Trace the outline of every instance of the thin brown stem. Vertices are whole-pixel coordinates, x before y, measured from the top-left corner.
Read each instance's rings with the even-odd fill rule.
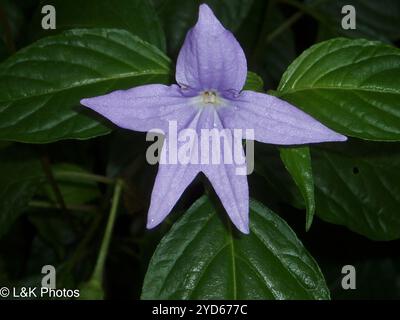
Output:
[[[265,45],[266,43],[266,45],[270,43],[278,36],[283,32],[289,28],[296,22],[304,15],[304,13],[299,11],[300,12],[297,12],[290,17],[283,23],[277,28],[270,33],[266,39]]]
[[[66,205],[58,185],[54,177],[51,166],[50,161],[47,155],[45,155],[41,157],[41,161],[44,172],[47,179],[53,191],[57,201],[60,207],[63,211],[67,211]]]
[[[0,7],[0,23],[3,27],[4,31],[4,41],[10,54],[11,54],[15,53],[16,49],[13,39],[10,24],[6,13],[3,7],[1,5]]]

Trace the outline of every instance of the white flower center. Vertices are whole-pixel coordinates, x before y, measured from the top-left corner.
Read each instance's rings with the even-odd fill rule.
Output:
[[[217,104],[218,100],[218,97],[216,92],[214,91],[205,91],[201,94],[203,102],[206,104]]]

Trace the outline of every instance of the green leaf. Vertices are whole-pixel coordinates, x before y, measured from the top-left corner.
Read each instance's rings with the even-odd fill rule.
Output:
[[[249,71],[247,75],[246,82],[243,89],[246,90],[250,90],[255,91],[262,92],[264,86],[262,78],[255,73]]]
[[[123,30],[102,29],[69,30],[59,35],[42,39],[21,51],[0,65],[0,110],[2,115],[0,121],[0,139],[38,143],[52,142],[62,139],[85,139],[110,133],[110,124],[106,125],[102,119],[78,104],[81,98],[100,95],[118,89],[124,89],[148,83],[166,83],[169,76],[169,59],[158,49]]]
[[[136,0],[87,0],[83,1],[79,0],[46,0],[41,2],[35,15],[32,24],[32,37],[36,39],[55,34],[68,29],[81,28],[107,28],[124,29],[137,36],[143,40],[152,44],[165,51],[166,46],[164,33],[161,27],[161,23],[150,1]],[[41,12],[42,5],[53,5],[56,10],[56,30],[46,30],[41,27],[41,21],[44,16]]]
[[[237,30],[250,10],[253,0],[195,0],[191,1],[183,0],[153,0],[158,13],[162,21],[167,38],[168,51],[175,56],[183,43],[185,36],[189,29],[193,27],[197,19],[199,6],[203,3],[207,3],[211,7],[218,18],[219,18],[226,28],[233,32]]]
[[[205,195],[197,201],[170,230],[160,243],[153,256],[144,281],[142,299],[329,299],[329,293],[319,267],[286,223],[274,213],[259,203],[252,201],[250,207],[250,235],[239,234],[231,229],[230,224],[223,223],[215,208]]]
[[[253,197],[261,200],[274,208],[281,203],[287,203],[299,209],[305,209],[306,207],[303,196],[283,163],[278,149],[276,146],[255,142],[255,164],[254,173],[263,179],[260,181],[256,181],[255,185],[257,186],[253,191]],[[250,175],[249,178],[250,180],[257,177]],[[251,186],[255,183],[252,181]]]
[[[340,35],[352,38],[367,38],[373,40],[388,41],[400,38],[400,2],[396,0],[367,1],[363,0],[347,0],[325,1],[315,0],[309,2],[308,6],[315,12],[317,12],[321,22],[320,27],[326,28],[329,33],[336,36]],[[342,8],[346,5],[353,5],[356,11],[356,28],[347,30],[342,28],[342,20],[345,15],[341,13]]]
[[[300,108],[333,129],[343,134],[365,139],[393,141],[400,140],[400,49],[375,42],[364,40],[351,40],[339,38],[314,45],[293,62],[283,76],[278,91],[279,96]]]
[[[0,237],[6,233],[10,227],[28,205],[28,203],[44,179],[40,162],[33,153],[29,149],[13,147],[2,150],[0,154]]]
[[[295,147],[285,148],[281,147],[283,148],[279,148],[280,152],[280,156],[286,168],[291,175],[293,179],[300,191],[305,201],[306,207],[306,230],[308,231],[311,226],[313,219],[315,211],[314,185],[311,161],[310,151],[308,147]]]
[[[327,222],[343,225],[351,230],[374,240],[391,240],[400,238],[400,188],[399,184],[400,178],[400,149],[399,144],[389,144],[366,142],[349,142],[345,144],[331,145],[322,148],[312,147],[312,155],[316,196],[316,214]]]

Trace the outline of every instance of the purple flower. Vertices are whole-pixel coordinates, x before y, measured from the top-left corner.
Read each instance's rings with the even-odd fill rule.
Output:
[[[249,91],[242,91],[247,75],[247,67],[246,58],[242,49],[232,33],[224,28],[207,5],[200,5],[198,22],[188,33],[178,57],[176,72],[177,85],[168,86],[157,84],[140,86],[124,91],[116,91],[106,95],[82,100],[82,104],[101,114],[120,127],[137,131],[147,131],[158,128],[168,133],[169,121],[176,121],[178,133],[190,127],[198,132],[202,129],[227,129],[231,136],[234,129],[254,129],[254,140],[266,143],[285,145],[293,145],[332,141],[345,141],[346,137],[331,130],[308,115],[286,102],[270,95]],[[184,191],[199,172],[203,172],[209,180],[235,226],[244,233],[249,233],[249,197],[247,176],[235,174],[236,164],[182,164],[160,163],[151,199],[147,227],[152,228],[158,225],[170,212]],[[168,134],[163,146],[168,145]]]

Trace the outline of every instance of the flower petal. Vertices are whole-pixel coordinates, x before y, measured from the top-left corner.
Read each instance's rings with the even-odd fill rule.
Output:
[[[247,62],[243,51],[233,34],[224,28],[207,5],[203,4],[199,10],[199,17],[196,25],[188,33],[177,60],[176,77],[177,82],[183,87],[187,87],[198,91],[215,89],[221,92],[231,90],[238,92],[242,89],[246,79],[247,71]]]
[[[168,127],[168,121],[172,120],[177,121],[178,128],[187,125],[187,119],[190,119],[196,112],[194,108],[188,107],[192,102],[181,94],[181,89],[176,85],[168,86],[155,84],[136,87],[128,90],[118,90],[105,95],[81,100],[81,104],[99,113],[111,121],[118,126],[123,128],[138,131],[148,131],[154,129],[160,129],[167,133]]]
[[[247,176],[245,175],[236,175],[235,169],[236,169],[234,165],[211,165],[205,168],[204,173],[211,183],[220,200],[234,225],[243,233],[248,234],[249,232],[249,198]]]
[[[148,214],[147,224],[147,228],[150,229],[160,224],[173,208],[185,190],[194,179],[199,172],[199,166],[189,164],[185,165],[179,164],[160,164],[152,193],[150,206]]]
[[[190,163],[186,164],[181,164],[176,156],[175,163],[170,157],[170,153],[177,155],[178,150],[180,149],[184,142],[177,140],[177,137],[173,137],[173,132],[165,138],[161,155],[164,160],[161,159],[151,197],[151,202],[148,214],[147,224],[147,228],[153,228],[163,221],[165,217],[169,214],[182,194],[200,171],[201,168],[199,164],[194,164]],[[199,120],[201,113],[200,109],[194,116],[188,124],[186,129],[192,129],[196,130],[198,125]],[[191,158],[194,157],[194,153],[198,147],[196,143],[191,149],[192,153]]]
[[[243,91],[237,99],[231,101],[232,106],[223,108],[219,111],[222,119],[225,126],[234,129],[254,129],[254,136],[255,140],[266,143],[285,145],[314,143],[334,141],[346,141],[347,137],[333,131],[304,112],[285,101],[270,95],[248,91]]]
[[[222,162],[219,164],[202,165],[202,170],[211,183],[215,191],[234,225],[243,233],[248,234],[249,232],[249,192],[247,180],[247,175],[243,174],[239,175],[237,170],[244,169],[239,167],[235,161],[231,164],[229,164]],[[202,121],[202,126],[203,128],[223,130],[223,126],[215,109],[210,109],[208,113],[208,117]],[[232,144],[229,151],[225,147],[221,142],[219,151],[221,155],[220,159],[225,159],[227,152],[230,152],[233,159],[234,159],[234,153]],[[232,132],[226,129],[223,131],[231,135],[230,141],[233,141]],[[239,144],[240,146],[241,156],[244,157],[244,153],[240,140]]]

